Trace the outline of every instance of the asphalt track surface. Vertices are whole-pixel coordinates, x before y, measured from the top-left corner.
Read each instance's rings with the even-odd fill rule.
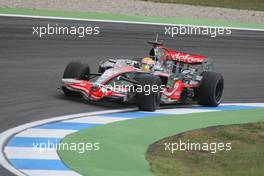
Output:
[[[264,102],[264,32],[233,30],[231,36],[212,38],[205,36],[180,36],[173,38],[163,35],[164,31],[164,26],[127,24],[75,21],[21,18],[13,17],[0,17],[0,119],[0,132],[25,123],[60,115],[127,107],[132,106],[121,104],[104,102],[94,103],[90,103],[80,99],[73,99],[65,98],[57,88],[60,84],[60,79],[65,66],[69,62],[73,60],[86,60],[90,65],[93,72],[97,71],[98,63],[100,60],[110,58],[121,58],[142,57],[147,56],[149,50],[151,46],[146,43],[149,40],[155,38],[156,33],[161,34],[161,38],[167,46],[181,51],[207,55],[215,61],[215,70],[224,74],[225,82],[224,102]],[[54,25],[57,24],[63,26],[76,26],[80,25],[93,26],[99,26],[101,30],[100,35],[83,38],[79,38],[75,36],[52,36],[41,38],[32,35],[32,26],[45,26],[49,23]],[[0,169],[0,175],[12,175],[3,169]]]

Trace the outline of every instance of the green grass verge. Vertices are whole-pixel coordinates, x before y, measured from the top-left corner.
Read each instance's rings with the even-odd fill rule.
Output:
[[[256,176],[263,175],[264,171],[263,162],[264,164],[264,153],[263,149],[264,145],[264,122],[257,122],[259,123],[254,123],[239,125],[224,126],[202,129],[189,132],[179,135],[168,137],[157,142],[150,146],[146,156],[155,175],[160,176],[169,176],[173,175],[182,176],[202,176],[206,175],[215,176],[223,176],[221,175],[230,176]],[[172,153],[164,150],[164,143],[178,143],[182,142],[197,143],[201,144],[205,142],[212,145],[211,151],[204,150],[198,151],[175,151]],[[231,150],[227,151],[217,151],[214,143],[222,143],[226,144],[231,143]],[[213,154],[210,152],[217,152]],[[223,149],[220,145],[221,149]]]
[[[239,28],[245,28],[264,29],[264,24],[248,23],[244,23],[233,21],[214,20],[202,19],[189,19],[185,18],[167,17],[162,17],[140,16],[131,16],[120,14],[110,14],[96,13],[88,12],[84,13],[84,12],[59,11],[39,10],[34,9],[14,8],[0,8],[0,13],[5,14],[17,14],[21,15],[44,16],[59,17],[76,18],[87,19],[110,20],[122,21],[139,22],[156,23],[169,24],[195,25],[210,26],[232,27]]]
[[[201,113],[185,115],[164,116],[158,117],[149,117],[140,119],[136,119],[118,122],[80,131],[80,132],[72,134],[63,139],[62,143],[100,142],[100,151],[86,152],[80,155],[78,152],[62,150],[58,152],[61,158],[71,169],[75,170],[85,176],[91,175],[98,176],[106,175],[111,176],[125,176],[145,175],[143,176],[154,175],[151,171],[148,163],[145,159],[145,154],[150,144],[162,138],[186,131],[212,126],[221,125],[238,124],[261,121],[264,121],[264,109],[257,109],[253,110],[228,111],[205,113]]]
[[[168,3],[176,3],[192,5],[198,5],[205,6],[218,7],[229,8],[238,9],[255,10],[259,10],[263,11],[264,9],[264,0],[144,0],[147,1],[157,2]]]

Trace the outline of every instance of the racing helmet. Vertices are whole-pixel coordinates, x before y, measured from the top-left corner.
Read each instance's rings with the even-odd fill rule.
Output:
[[[153,59],[149,57],[146,57],[142,59],[142,61],[141,70],[147,72],[151,71],[155,63]]]

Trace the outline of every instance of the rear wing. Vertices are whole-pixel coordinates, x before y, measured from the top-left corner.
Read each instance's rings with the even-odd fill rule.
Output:
[[[180,52],[174,51],[167,51],[166,55],[170,57],[170,59],[174,61],[186,63],[193,64],[201,64],[208,59],[208,57],[200,55],[197,55]]]

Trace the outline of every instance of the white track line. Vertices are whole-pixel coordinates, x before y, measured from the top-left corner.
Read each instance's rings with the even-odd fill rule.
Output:
[[[264,105],[264,103],[237,103],[234,105],[240,106],[250,106],[259,107],[263,107]],[[225,105],[233,105],[235,104],[233,103],[225,103]]]
[[[207,28],[211,27],[215,28],[216,27],[221,27],[219,26],[213,26],[199,25],[195,25],[187,24],[189,25],[183,24],[179,24],[163,23],[145,22],[132,21],[116,20],[111,20],[93,19],[78,18],[64,17],[60,17],[42,16],[27,15],[11,14],[0,14],[0,16],[11,17],[31,18],[46,19],[57,19],[62,20],[81,21],[97,22],[114,23],[118,23],[133,24],[146,25],[150,25],[169,26],[180,26],[178,25],[187,26],[191,26]],[[252,31],[264,31],[264,29],[248,28],[231,27],[227,27],[233,30],[237,30]]]
[[[119,121],[131,119],[129,118],[113,117],[107,117],[107,115],[105,116],[92,116],[79,118],[70,120],[62,121],[63,122],[70,122],[81,123],[98,124],[105,124],[114,122]]]
[[[78,131],[76,130],[69,130],[53,129],[43,129],[32,128],[28,129],[17,134],[16,137],[34,137],[51,138],[63,138],[67,135],[71,133]]]
[[[176,115],[185,114],[198,113],[207,112],[211,112],[222,111],[220,110],[214,110],[198,109],[182,108],[175,108],[177,109],[173,109],[167,110],[168,109],[162,110],[158,110],[157,113],[171,114]]]
[[[29,176],[80,176],[80,175],[73,171],[61,171],[53,170],[55,171],[51,170],[47,171],[48,170],[20,170]]]
[[[29,147],[5,147],[4,151],[6,155],[7,158],[12,159],[25,159],[23,158],[32,159],[45,159],[56,160],[60,160],[59,156],[57,154],[57,150],[55,149],[42,150],[38,149],[37,148],[33,149]]]

